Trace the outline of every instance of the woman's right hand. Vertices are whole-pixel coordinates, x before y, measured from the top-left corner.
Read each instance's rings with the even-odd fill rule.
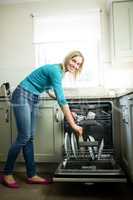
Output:
[[[83,128],[79,126],[76,124],[73,116],[69,108],[68,104],[67,104],[63,106],[62,109],[63,112],[65,117],[66,117],[66,119],[71,127],[71,128],[75,130],[75,133],[76,131],[79,136],[82,136],[83,132]]]
[[[75,121],[77,118],[77,113],[73,112],[71,112],[72,115]]]

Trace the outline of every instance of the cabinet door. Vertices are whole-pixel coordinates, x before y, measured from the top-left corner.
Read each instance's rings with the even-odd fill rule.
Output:
[[[121,124],[120,122],[121,128],[121,152],[122,158],[126,166],[128,166],[128,152],[129,154],[128,149],[128,144],[129,136],[127,135],[131,135],[129,133],[129,127],[128,114],[127,116],[128,111],[128,107],[126,105],[122,105],[120,106],[121,110]]]
[[[11,137],[10,120],[10,107],[9,102],[2,100],[4,101],[0,101],[0,161],[5,161],[6,159],[8,150],[11,144]]]
[[[37,120],[36,130],[35,141],[35,160],[38,162],[54,162],[58,161],[61,157],[62,152],[61,150],[63,142],[63,134],[62,117],[62,113],[59,107],[56,102],[57,101],[49,100],[40,100],[39,105],[39,110]],[[12,113],[12,141],[14,141],[16,137],[17,131],[16,125],[13,112]],[[23,157],[24,156],[20,155],[17,160],[23,162]]]
[[[123,2],[113,2],[112,8],[113,22],[113,53],[114,59],[118,60],[119,59],[121,58],[122,60],[133,61],[133,2],[129,1],[130,2],[127,1]]]
[[[121,106],[120,105],[121,109],[121,151],[122,159],[127,170],[127,172],[132,182],[133,180],[133,95],[129,96],[127,95],[126,97],[122,98],[120,102]]]
[[[62,147],[63,141],[62,143],[63,134],[62,117],[62,113],[59,107],[55,101],[40,101],[39,109],[39,113],[37,123],[37,130],[35,144],[35,157],[37,161],[42,162],[40,161],[52,162],[56,162],[60,160],[61,158],[62,151]]]
[[[132,182],[133,182],[133,95],[129,95],[128,97],[129,113],[129,131],[130,135],[129,136],[128,146],[128,150],[129,166],[129,171]]]

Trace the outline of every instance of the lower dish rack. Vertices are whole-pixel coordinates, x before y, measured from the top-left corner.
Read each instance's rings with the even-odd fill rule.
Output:
[[[113,158],[112,159],[108,159],[92,160],[86,158],[88,157],[84,157],[84,159],[81,155],[77,158],[73,157],[74,156],[65,158],[64,159],[59,165],[55,172],[54,177],[54,181],[56,181],[63,182],[61,181],[68,182],[126,182],[125,173],[124,175],[123,171]]]
[[[78,143],[74,134],[71,134],[71,141],[70,138],[66,133],[66,138],[64,146],[64,155],[63,160],[59,165],[55,172],[54,177],[54,181],[63,182],[116,182],[126,182],[125,174],[124,173],[122,169],[116,161],[114,157],[114,153],[112,149],[103,149],[103,143],[101,146],[102,140],[99,146],[97,141],[90,142],[86,141],[83,141]]]

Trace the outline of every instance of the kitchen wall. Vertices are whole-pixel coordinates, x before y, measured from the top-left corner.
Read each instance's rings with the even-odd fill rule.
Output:
[[[13,89],[30,71],[34,69],[35,61],[34,51],[34,47],[32,43],[33,35],[33,28],[32,19],[31,15],[34,14],[40,16],[55,15],[61,13],[68,15],[72,13],[76,13],[85,12],[90,9],[94,9],[101,8],[102,12],[101,13],[102,37],[102,82],[102,86],[109,88],[127,87],[132,88],[133,83],[132,76],[132,71],[128,64],[126,67],[122,66],[116,67],[118,66],[111,66],[110,37],[109,15],[107,11],[107,0],[70,0],[44,0],[30,3],[4,5],[0,5],[0,85],[2,82],[9,81]],[[121,77],[121,82],[120,80],[118,84],[118,77]]]

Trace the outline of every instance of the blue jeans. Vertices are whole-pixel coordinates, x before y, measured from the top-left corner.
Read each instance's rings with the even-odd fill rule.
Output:
[[[36,173],[36,168],[34,160],[34,152],[33,141],[35,132],[36,116],[37,118],[38,108],[38,95],[33,94],[19,86],[14,90],[14,91],[12,95],[11,104],[13,107],[14,112],[15,116],[18,133],[16,139],[16,140],[11,146],[9,150],[6,163],[4,169],[4,174],[7,175],[11,175],[13,172],[14,167],[16,159],[22,149],[26,167],[27,176],[30,177],[34,176]]]

